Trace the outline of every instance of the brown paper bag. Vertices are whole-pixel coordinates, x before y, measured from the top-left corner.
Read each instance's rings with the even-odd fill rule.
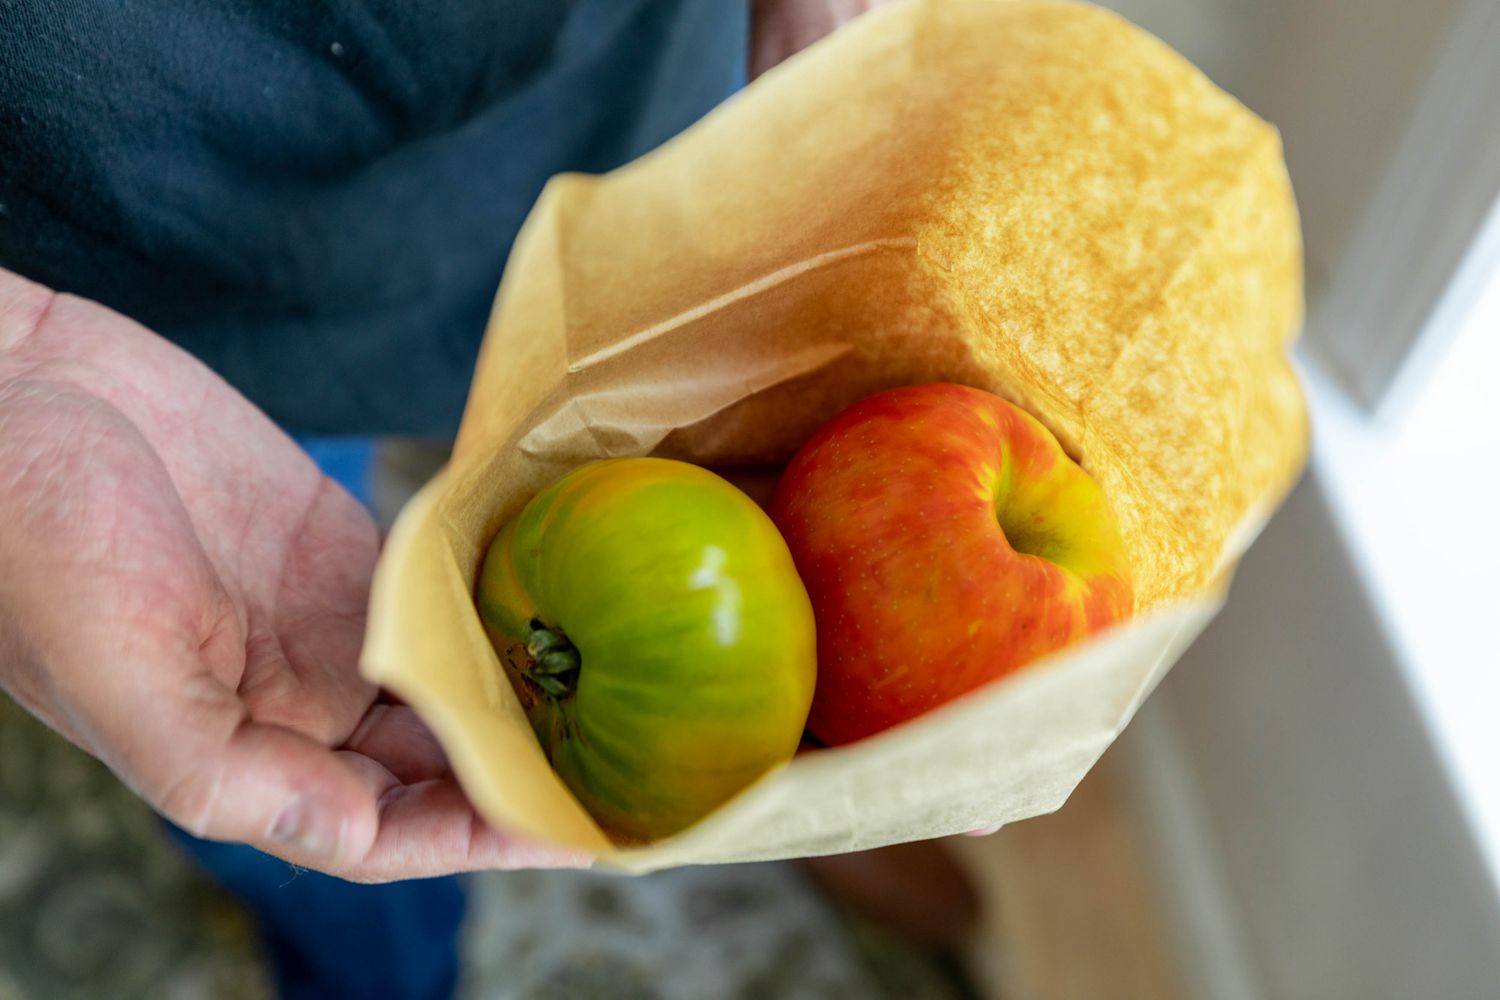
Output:
[[[1005,823],[1056,809],[1219,605],[1233,563],[1289,488],[1305,456],[1305,408],[1285,351],[1302,321],[1300,240],[1277,134],[1158,41],[1109,13],[1075,3],[950,0],[885,7],[776,69],[664,148],[603,177],[559,176],[549,184],[518,238],[503,279],[452,461],[401,513],[376,572],[363,672],[409,702],[432,726],[476,808],[496,826],[591,851],[624,870],[841,852]],[[940,380],[961,382],[1002,394],[1040,418],[1106,490],[1121,520],[1136,572],[1139,616],[1131,623],[917,720],[854,745],[802,754],[681,835],[645,848],[615,849],[551,771],[481,629],[471,594],[486,542],[542,486],[585,461],[608,456],[665,454],[732,472],[755,493],[819,423],[852,401],[885,387]]]

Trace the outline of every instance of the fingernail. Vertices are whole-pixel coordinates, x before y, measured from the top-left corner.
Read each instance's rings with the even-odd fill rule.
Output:
[[[270,826],[268,835],[271,840],[303,855],[335,862],[340,848],[342,824],[335,823],[330,816],[302,796],[296,796],[284,806]]]

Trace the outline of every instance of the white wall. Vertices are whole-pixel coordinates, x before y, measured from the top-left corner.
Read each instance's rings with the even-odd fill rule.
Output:
[[[1175,667],[1153,699],[1185,762],[1136,761],[1145,768],[1185,765],[1204,825],[1208,845],[1234,929],[1259,996],[1292,1000],[1469,1000],[1500,995],[1500,904],[1476,843],[1405,682],[1404,674],[1314,473],[1305,479],[1241,563],[1226,609]],[[1243,995],[1243,982],[1222,990],[1200,980],[1221,970],[1199,970],[1201,996]],[[1156,839],[1169,845],[1185,831],[1157,826]],[[1183,947],[1203,950],[1188,926]],[[1199,885],[1178,888],[1195,905]]]

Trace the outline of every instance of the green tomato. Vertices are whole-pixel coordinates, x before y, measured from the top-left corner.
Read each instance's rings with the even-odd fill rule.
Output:
[[[619,838],[649,840],[675,833],[699,819],[796,751],[811,703],[815,679],[815,631],[810,601],[782,538],[766,514],[740,490],[703,468],[663,458],[601,460],[576,470],[540,493],[495,537],[485,557],[477,594],[479,611],[505,670],[554,769],[599,824]]]

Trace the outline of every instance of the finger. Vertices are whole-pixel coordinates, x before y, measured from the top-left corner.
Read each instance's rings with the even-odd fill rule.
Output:
[[[192,834],[214,840],[243,842],[298,864],[320,870],[336,869],[347,857],[364,855],[378,827],[378,809],[364,776],[326,746],[318,736],[252,718],[239,691],[230,688],[231,662],[244,658],[246,645],[237,617],[221,612],[203,639],[147,631],[136,634],[138,667],[110,674],[131,680],[108,694],[113,711],[99,713],[101,756],[156,809]],[[217,591],[220,606],[228,602],[222,591]]]
[[[92,712],[87,722],[88,744],[127,784],[159,812],[191,834],[213,840],[243,842],[290,861],[319,870],[337,869],[348,857],[363,857],[376,836],[378,807],[363,776],[338,755],[303,734],[250,720],[234,693],[207,674],[176,670],[177,684],[160,684],[150,671],[126,668],[119,671],[135,682],[108,692],[112,710]]]
[[[342,748],[362,755],[379,763],[400,783],[409,784],[445,777],[450,771],[448,759],[437,739],[411,708],[406,706],[376,702]]]
[[[192,834],[212,840],[244,842],[303,866],[324,870],[336,869],[346,858],[362,856],[373,842],[378,824],[377,804],[363,776],[329,748],[301,733],[250,719],[237,695],[186,652],[174,659],[160,648],[152,663],[109,672],[131,680],[98,692],[109,700],[110,710],[94,709],[90,719],[90,743],[119,776],[163,815]],[[205,643],[207,649],[234,644],[232,634]]]
[[[163,814],[193,834],[210,839],[243,842],[303,866],[324,871],[337,871],[350,858],[365,855],[378,827],[378,808],[362,775],[338,755],[307,737],[278,727],[262,725],[245,720],[220,750],[208,750],[165,789],[145,788],[145,795]]]
[[[379,833],[364,857],[348,859],[336,874],[355,881],[378,882],[479,870],[589,867],[594,858],[586,853],[498,831],[482,821],[452,778],[403,785],[380,777],[378,765],[370,761],[365,768],[372,790],[383,788],[379,796]]]
[[[752,7],[751,46],[748,74],[752,80],[776,65],[829,34],[844,24],[879,5],[884,0],[756,0]]]
[[[803,0],[756,0],[752,8],[751,41],[748,75],[753,80],[833,29],[837,22],[824,0],[809,4]]]
[[[1000,823],[966,832],[962,835],[972,837],[979,837],[988,836],[998,832],[1001,828]]]

